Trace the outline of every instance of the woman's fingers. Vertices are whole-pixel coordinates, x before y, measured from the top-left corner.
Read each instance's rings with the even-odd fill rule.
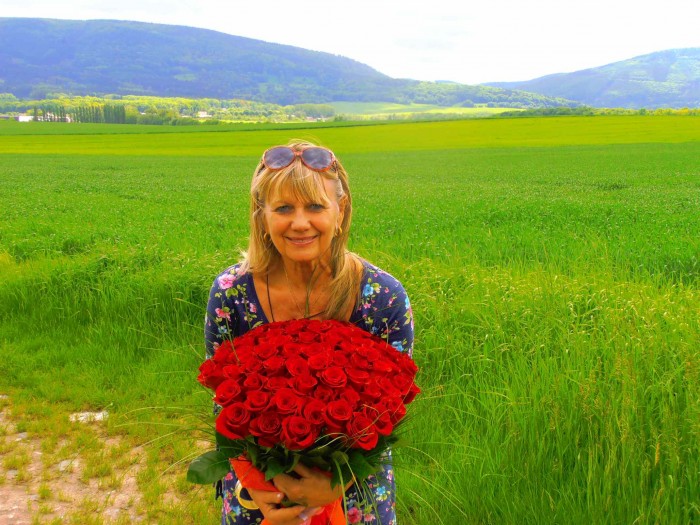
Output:
[[[269,509],[268,513],[263,513],[267,521],[268,521],[273,525],[300,525],[309,517],[301,514],[306,510],[306,507],[300,506],[294,506],[292,507],[277,507]]]
[[[290,507],[284,507],[280,506],[285,496],[282,492],[269,491],[265,490],[257,490],[248,488],[248,492],[253,500],[258,506],[263,515],[271,525],[300,525],[307,519],[309,515],[302,514],[306,509],[306,507],[298,505]]]
[[[259,490],[248,488],[247,490],[250,496],[253,500],[263,512],[271,507],[276,507],[284,498],[284,494],[279,492],[263,490]]]

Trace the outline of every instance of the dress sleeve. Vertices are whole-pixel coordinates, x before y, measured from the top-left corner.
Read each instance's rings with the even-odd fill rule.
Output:
[[[207,357],[213,356],[216,349],[223,341],[233,336],[232,332],[237,324],[237,311],[230,299],[230,295],[226,293],[226,290],[231,288],[234,281],[231,270],[226,270],[215,279],[210,290],[205,317],[204,328],[204,333],[206,353]]]
[[[413,316],[410,301],[402,284],[391,275],[378,269],[368,271],[362,285],[360,307],[363,323],[368,331],[383,338],[397,350],[412,355],[414,338],[414,327]]]

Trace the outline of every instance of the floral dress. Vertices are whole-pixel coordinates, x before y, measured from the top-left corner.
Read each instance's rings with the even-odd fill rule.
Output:
[[[350,317],[350,321],[368,332],[383,338],[398,351],[412,354],[414,328],[412,312],[409,299],[401,283],[389,274],[363,260],[364,268],[359,305]],[[211,357],[218,345],[226,339],[235,338],[258,326],[269,322],[265,315],[255,289],[252,274],[242,271],[240,263],[230,267],[217,276],[211,289],[205,321],[205,339],[207,356]],[[390,453],[387,453],[387,460],[380,471],[366,480],[366,485],[370,492],[369,498],[359,499],[355,485],[347,490],[345,497],[347,504],[347,523],[370,523],[377,525],[396,525],[395,500],[395,488]],[[230,472],[221,482],[218,493],[223,497],[222,525],[239,525],[260,524],[263,518],[262,513],[256,510],[249,510],[240,505],[234,494],[236,481],[235,472]]]

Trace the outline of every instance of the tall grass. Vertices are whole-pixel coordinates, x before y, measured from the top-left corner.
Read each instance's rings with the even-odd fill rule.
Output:
[[[401,524],[466,523],[691,523],[700,520],[697,489],[700,485],[700,328],[698,280],[700,248],[700,134],[677,119],[605,119],[532,119],[512,121],[424,124],[315,130],[315,134],[338,151],[351,176],[355,208],[351,248],[398,276],[411,296],[417,326],[415,354],[424,395],[415,402],[407,446],[395,451]],[[167,434],[173,424],[184,427],[187,409],[205,411],[209,400],[193,379],[202,354],[202,312],[213,275],[236,259],[247,235],[247,186],[261,150],[299,134],[269,131],[196,134],[122,136],[24,137],[1,143],[3,171],[0,177],[0,388],[24,407],[41,407],[23,415],[28,432],[48,432],[42,423],[52,412],[105,408],[138,423],[145,407],[180,407],[145,413],[162,426],[136,424],[123,427],[144,442]],[[178,453],[162,453],[174,463],[186,453],[169,437]],[[180,522],[202,521],[201,507]],[[208,519],[216,520],[212,502]]]

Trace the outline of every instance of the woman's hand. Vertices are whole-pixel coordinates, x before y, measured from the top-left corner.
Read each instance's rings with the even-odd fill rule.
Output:
[[[289,507],[284,507],[279,504],[284,498],[284,494],[280,492],[263,490],[257,490],[248,488],[247,490],[253,500],[258,506],[265,519],[272,525],[301,525],[306,520],[307,516],[302,514],[307,508],[300,505]]]
[[[274,477],[275,486],[285,493],[290,501],[296,502],[309,507],[322,507],[331,503],[343,496],[345,492],[352,484],[352,482],[348,483],[345,488],[339,485],[331,488],[331,478],[323,472],[309,468],[300,463],[293,469],[300,478],[296,478],[285,474],[281,474]]]

